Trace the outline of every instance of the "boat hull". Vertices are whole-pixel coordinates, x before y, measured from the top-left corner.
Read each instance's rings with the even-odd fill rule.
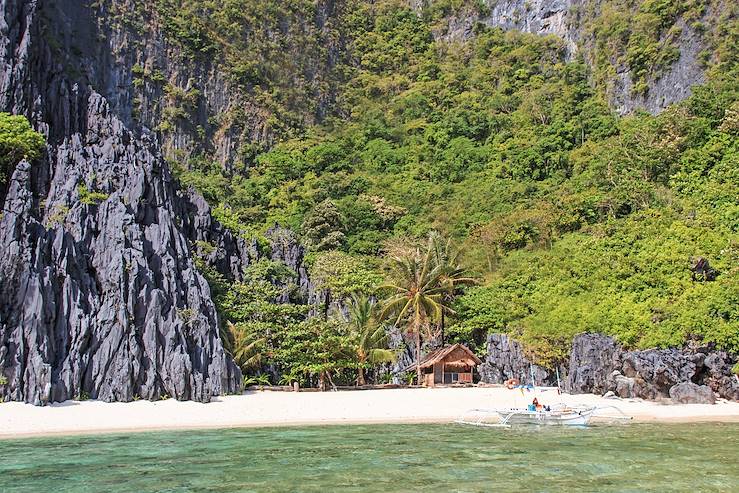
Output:
[[[592,410],[565,412],[531,411],[511,409],[505,410],[495,410],[500,418],[502,423],[510,425],[554,425],[577,426],[584,426],[588,424],[592,414]]]

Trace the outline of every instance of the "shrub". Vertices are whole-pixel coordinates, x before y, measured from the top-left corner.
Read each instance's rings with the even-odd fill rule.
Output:
[[[106,200],[110,195],[95,191],[91,191],[84,185],[79,185],[77,190],[78,192],[80,202],[86,205],[97,205],[101,202]]]
[[[26,118],[22,116],[17,116],[6,113],[0,113],[0,184],[4,183],[7,177],[15,166],[23,159],[33,160],[39,158],[44,146],[44,139],[42,135],[31,128],[30,124]]]

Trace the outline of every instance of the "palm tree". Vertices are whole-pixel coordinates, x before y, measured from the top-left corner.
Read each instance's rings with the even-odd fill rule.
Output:
[[[369,364],[376,365],[382,363],[390,363],[395,360],[396,354],[388,348],[388,339],[384,328],[378,324],[374,315],[376,302],[368,296],[353,294],[347,306],[348,312],[348,322],[350,329],[356,340],[356,354],[358,366],[358,372],[357,385],[365,385],[365,367]]]
[[[259,368],[261,364],[266,337],[255,337],[247,331],[235,324],[227,321],[227,327],[233,341],[233,346],[232,355],[234,360],[244,373],[251,369]]]
[[[445,302],[449,304],[454,301],[458,288],[463,285],[470,285],[475,284],[477,280],[466,275],[466,270],[461,260],[462,251],[455,247],[451,239],[446,239],[436,232],[432,232],[429,237],[429,248],[432,252],[433,262],[440,271],[439,278],[439,284],[445,288],[442,298]],[[442,311],[440,319],[440,326],[441,344],[444,345],[445,311]]]
[[[416,366],[417,382],[421,383],[421,370],[420,366],[421,352],[421,332],[426,337],[431,337],[431,324],[442,317],[443,312],[454,313],[448,305],[445,296],[449,289],[448,282],[444,280],[447,272],[436,260],[436,252],[431,237],[424,255],[418,248],[413,254],[401,257],[395,257],[391,259],[397,273],[395,282],[381,287],[381,289],[390,291],[390,295],[384,302],[380,317],[384,320],[394,315],[396,326],[406,322],[409,333],[415,336],[417,362]]]

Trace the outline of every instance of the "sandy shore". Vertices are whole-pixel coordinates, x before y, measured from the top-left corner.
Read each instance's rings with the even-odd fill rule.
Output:
[[[208,404],[170,400],[156,402],[142,401],[112,404],[94,401],[70,402],[41,407],[18,403],[0,403],[0,438],[89,433],[182,429],[271,426],[385,423],[451,422],[471,408],[523,407],[533,398],[532,394],[521,395],[520,391],[512,391],[501,388],[440,388],[436,389],[398,389],[315,393],[271,392],[250,392],[244,395],[222,397]],[[637,421],[682,422],[712,421],[739,422],[739,403],[721,401],[715,405],[671,405],[635,400],[612,400],[593,395],[557,395],[556,390],[537,394],[543,403],[563,402],[569,404],[614,405]]]

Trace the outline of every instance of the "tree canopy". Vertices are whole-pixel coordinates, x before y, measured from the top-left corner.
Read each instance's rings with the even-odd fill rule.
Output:
[[[4,184],[15,166],[23,159],[33,160],[40,157],[45,144],[45,139],[41,134],[33,130],[26,117],[5,113],[0,113],[0,185]]]

